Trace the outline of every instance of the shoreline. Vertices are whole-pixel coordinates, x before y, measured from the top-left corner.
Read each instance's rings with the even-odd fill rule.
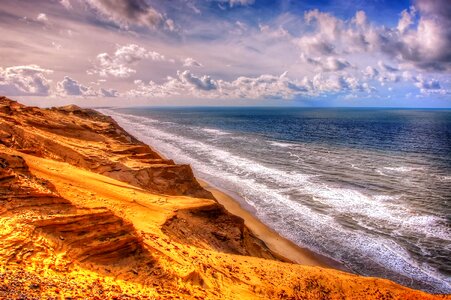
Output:
[[[282,261],[309,266],[314,266],[342,271],[353,273],[341,263],[330,258],[315,252],[307,248],[303,248],[281,235],[264,223],[250,212],[241,206],[240,202],[233,196],[220,188],[215,186],[206,180],[195,175],[195,178],[203,188],[212,193],[217,202],[225,208],[230,213],[243,219],[245,224],[254,235],[264,242],[274,255]],[[147,145],[163,159],[169,158],[161,152],[153,145],[143,143]]]
[[[254,235],[264,242],[274,255],[283,261],[309,266],[313,266],[338,270],[350,273],[350,270],[346,269],[342,264],[332,259],[317,253],[309,249],[300,247],[293,242],[279,234],[251,213],[242,207],[239,201],[225,191],[222,190],[203,179],[196,177],[201,186],[212,193],[218,203],[222,205],[228,212],[243,219],[245,224]]]

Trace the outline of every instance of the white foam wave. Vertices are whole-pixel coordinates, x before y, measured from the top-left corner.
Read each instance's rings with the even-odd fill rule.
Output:
[[[372,195],[350,188],[335,186],[321,182],[308,175],[297,172],[286,172],[237,155],[206,143],[163,131],[147,118],[118,114],[117,112],[107,111],[119,124],[142,140],[152,145],[157,145],[158,149],[168,156],[176,158],[180,162],[192,164],[196,171],[215,179],[220,183],[238,192],[255,210],[258,217],[282,234],[300,245],[312,248],[316,251],[346,262],[348,257],[359,257],[363,260],[371,260],[374,265],[438,286],[443,290],[451,290],[451,286],[436,271],[425,266],[421,266],[409,256],[403,248],[389,239],[371,235],[362,231],[353,231],[343,227],[334,220],[335,213],[351,214],[356,218],[373,220],[377,223],[386,223],[398,228],[397,233],[404,235],[413,232],[450,241],[450,233],[441,220],[435,216],[419,215],[396,204],[400,195]],[[329,214],[319,213],[307,206],[290,199],[286,191],[294,189],[312,197],[312,201],[325,205]]]
[[[227,135],[231,134],[230,132],[226,132],[218,129],[206,128],[202,128],[201,130],[207,133],[218,136]]]
[[[440,181],[446,181],[444,182],[451,181],[451,176],[437,176]]]
[[[400,166],[398,167],[385,167],[382,169],[394,172],[405,173],[411,172],[414,171],[420,171],[424,169],[422,168],[416,167]]]
[[[270,145],[283,148],[288,148],[296,146],[293,144],[281,142],[272,141],[271,140]]]

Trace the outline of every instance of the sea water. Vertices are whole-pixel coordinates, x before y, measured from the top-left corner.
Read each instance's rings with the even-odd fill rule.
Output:
[[[242,206],[279,233],[297,244],[338,261],[357,274],[387,278],[407,286],[433,292],[447,293],[451,292],[451,110],[374,109],[322,108],[203,108],[158,108],[141,107],[99,110],[111,116],[125,129],[141,140],[177,162],[191,164],[196,175],[233,194],[241,201]]]

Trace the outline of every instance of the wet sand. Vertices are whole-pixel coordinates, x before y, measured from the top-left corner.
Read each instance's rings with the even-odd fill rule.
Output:
[[[282,260],[303,265],[313,266],[317,266],[336,269],[350,272],[346,268],[339,263],[329,258],[316,253],[308,249],[300,247],[282,236],[266,225],[253,215],[242,207],[237,200],[218,188],[213,186],[204,180],[197,178],[199,182],[204,188],[212,193],[218,202],[222,205],[231,213],[244,219],[246,225],[257,237],[263,241],[274,254]]]

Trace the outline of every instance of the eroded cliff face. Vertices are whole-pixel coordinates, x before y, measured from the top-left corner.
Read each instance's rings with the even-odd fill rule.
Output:
[[[0,100],[0,142],[6,146],[22,152],[66,162],[131,184],[158,193],[172,195],[182,195],[213,199],[212,195],[200,186],[188,165],[177,165],[171,160],[163,159],[148,146],[140,142],[126,132],[111,118],[89,109],[82,109],[74,105],[45,110],[34,107],[28,107],[3,97]]]
[[[176,165],[170,160],[164,160],[151,149],[123,131],[112,119],[96,112],[72,106],[47,110],[23,106],[5,98],[0,98],[0,298],[66,298],[127,299],[132,298],[195,299],[427,299],[436,297],[397,285],[387,280],[361,277],[334,270],[303,266],[277,261],[267,247],[248,230],[241,219],[230,214],[214,201],[213,197],[198,184],[188,165]]]

